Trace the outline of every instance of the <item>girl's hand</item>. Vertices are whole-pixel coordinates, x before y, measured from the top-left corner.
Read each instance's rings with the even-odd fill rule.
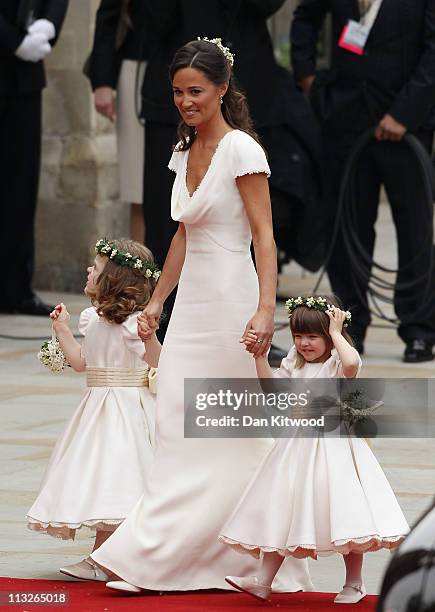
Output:
[[[57,323],[64,323],[68,324],[70,320],[70,315],[67,310],[65,305],[63,303],[59,303],[55,308],[50,314],[52,320],[54,325]]]
[[[151,302],[150,302],[138,318],[138,334],[142,341],[146,341],[150,339],[152,335],[159,327],[159,322],[163,309],[163,304],[159,302]]]
[[[273,313],[265,310],[259,310],[247,324],[240,342],[244,343],[247,351],[251,353],[256,358],[266,354],[271,344],[274,331],[274,320]]]
[[[329,329],[329,333],[332,337],[335,334],[342,334],[343,325],[346,320],[346,312],[334,306],[332,312],[328,311],[326,313],[330,320]]]

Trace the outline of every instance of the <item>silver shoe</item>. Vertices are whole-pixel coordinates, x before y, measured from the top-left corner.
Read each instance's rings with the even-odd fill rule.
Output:
[[[356,584],[345,584],[341,592],[337,594],[336,598],[334,599],[334,603],[345,604],[354,604],[362,600],[367,594],[364,585],[355,583]]]
[[[106,587],[116,590],[121,591],[133,593],[139,593],[145,590],[125,581],[121,580],[114,580],[106,583]]]
[[[59,569],[60,572],[66,575],[83,580],[107,582],[110,578],[106,573],[95,564],[89,556],[78,563],[66,566]]]
[[[244,577],[232,576],[226,576],[225,581],[238,590],[246,593],[261,601],[270,601],[271,587],[259,584],[257,576]]]

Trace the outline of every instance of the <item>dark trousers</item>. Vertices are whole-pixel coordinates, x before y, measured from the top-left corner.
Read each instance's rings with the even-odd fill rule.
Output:
[[[0,207],[0,243],[6,259],[2,271],[3,276],[1,304],[5,306],[16,304],[32,297],[32,281],[34,262],[34,222],[37,200],[40,165],[41,133],[41,91],[24,94],[13,94],[1,92],[0,97],[0,182],[1,186]]]
[[[415,281],[428,271],[432,257],[432,207],[428,208],[426,195],[423,189],[422,174],[414,154],[405,143],[384,142],[372,142],[359,158],[356,179],[356,226],[360,241],[369,255],[373,255],[376,234],[374,228],[377,217],[381,186],[384,185],[390,204],[397,237],[398,265],[402,269],[396,280],[396,285]],[[362,339],[371,320],[367,300],[368,278],[357,278],[352,268],[342,235],[340,232],[327,270],[334,293],[341,299],[344,308],[352,310],[352,323],[351,334]],[[435,344],[435,283],[433,278],[428,296],[426,291],[427,281],[423,280],[411,288],[395,289],[394,304],[396,315],[400,322],[398,333],[405,343],[418,337]],[[351,140],[329,141],[327,145],[327,161],[335,189],[331,199],[328,218],[332,224],[335,220],[338,197],[337,191],[346,158],[350,150]],[[432,152],[432,132],[420,133],[420,139],[428,152]],[[423,312],[420,306],[427,302]]]
[[[172,154],[172,149],[177,140],[176,127],[171,125],[147,122],[145,129],[145,156],[144,179],[144,194],[143,209],[145,224],[145,243],[152,252],[158,264],[163,266],[172,239],[178,227],[178,223],[171,219],[171,193],[175,176],[173,172],[167,168],[168,163]],[[165,315],[160,324],[157,336],[163,341],[169,321],[176,295],[176,290],[166,300],[164,309]]]

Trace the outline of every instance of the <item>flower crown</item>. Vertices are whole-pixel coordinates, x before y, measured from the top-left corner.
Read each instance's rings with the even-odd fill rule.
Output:
[[[333,312],[335,307],[327,302],[325,298],[319,297],[306,297],[297,296],[299,297],[287,299],[285,306],[290,318],[296,308],[303,306],[319,311],[324,312]],[[351,322],[351,315],[350,311],[345,311],[346,319],[342,327],[347,327]]]
[[[146,278],[152,278],[157,281],[160,276],[161,272],[156,264],[150,262],[146,262],[137,256],[134,256],[128,252],[119,251],[114,244],[105,239],[99,239],[95,246],[95,252],[102,256],[106,256],[116,264],[122,266],[132,268],[136,270],[141,271]]]
[[[224,46],[222,43],[222,39],[220,38],[209,39],[208,37],[198,37],[197,40],[200,40],[208,42],[213,44],[217,46],[223,54],[231,66],[231,68],[234,64],[234,54],[230,51],[229,47]]]

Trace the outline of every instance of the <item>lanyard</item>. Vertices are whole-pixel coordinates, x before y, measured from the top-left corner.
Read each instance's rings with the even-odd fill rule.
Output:
[[[383,0],[374,0],[370,8],[364,16],[360,19],[360,24],[366,27],[370,32],[375,22],[379,12],[382,5]]]

